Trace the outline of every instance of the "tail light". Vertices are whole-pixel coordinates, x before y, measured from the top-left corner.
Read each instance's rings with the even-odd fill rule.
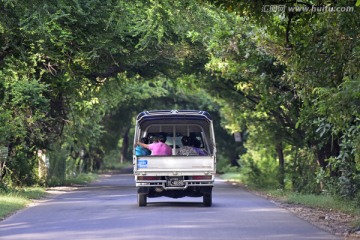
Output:
[[[191,177],[193,181],[194,180],[212,180],[212,176],[210,175],[203,175],[199,176],[193,176]]]

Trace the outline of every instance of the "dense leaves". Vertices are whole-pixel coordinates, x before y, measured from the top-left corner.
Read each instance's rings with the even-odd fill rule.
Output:
[[[307,160],[296,154],[296,159],[291,158],[290,164],[296,168],[290,170],[293,188],[300,190],[305,187],[298,188],[299,180],[298,176],[306,177],[300,171],[314,159],[321,166],[320,171],[316,165],[308,169],[314,175],[300,185],[313,185],[316,170],[319,174],[316,181],[324,181],[329,185],[321,190],[334,190],[341,195],[349,197],[354,196],[358,190],[358,155],[359,149],[357,132],[359,128],[359,69],[356,63],[359,59],[358,49],[359,29],[356,23],[359,19],[359,10],[355,5],[355,1],[339,1],[335,2],[323,1],[256,1],[249,2],[227,1],[214,1],[216,4],[242,17],[245,25],[251,28],[249,41],[255,44],[258,51],[252,51],[252,55],[270,58],[273,64],[268,72],[259,60],[255,60],[255,68],[259,72],[248,79],[239,79],[231,86],[242,86],[238,91],[240,95],[252,96],[253,103],[257,106],[251,113],[259,115],[259,109],[265,112],[266,116],[272,116],[276,126],[281,126],[285,128],[278,128],[269,124],[269,119],[264,123],[257,121],[255,133],[260,129],[264,129],[274,136],[266,145],[280,141],[291,146],[298,152],[312,152],[315,157],[310,154],[302,154]],[[246,66],[246,74],[254,68],[254,64],[251,60],[234,61],[225,59],[224,53],[219,66]],[[245,125],[249,128],[254,121],[244,122],[250,114],[243,116],[236,114],[237,118],[229,117],[235,127]],[[222,67],[218,72],[222,71],[222,77],[231,78],[226,74],[239,72],[230,68],[224,72]],[[228,112],[234,113],[235,106],[231,102]],[[261,142],[267,134],[262,132],[257,139]],[[277,151],[281,169],[282,167],[281,152]],[[316,191],[316,187],[307,188],[307,191]],[[330,9],[342,9],[342,11],[334,11]],[[252,107],[243,104],[245,109]],[[237,47],[244,46],[241,42]],[[261,75],[261,81],[257,81]],[[253,91],[257,89],[263,92]],[[241,112],[249,111],[241,109]]]
[[[8,159],[0,159],[1,179],[7,183],[30,184],[38,180],[37,167],[48,163],[37,156],[38,149],[46,149],[50,158],[49,180],[58,183],[68,174],[97,170],[111,155],[121,162],[131,158],[132,126],[136,113],[146,109],[163,109],[167,108],[204,109],[212,113],[215,118],[221,171],[227,169],[226,164],[237,166],[244,175],[244,179],[261,185],[274,183],[275,178],[279,187],[306,192],[328,191],[343,196],[353,198],[359,195],[360,157],[360,130],[359,23],[359,1],[239,1],[223,0],[205,1],[137,0],[133,1],[111,0],[61,0],[50,4],[46,1],[25,1],[3,0],[0,4],[0,120],[0,144],[9,148]],[[239,132],[244,142],[235,142],[231,134]],[[329,11],[336,8],[342,11]]]
[[[63,159],[58,161],[67,161],[68,170],[65,164],[52,163],[53,168],[59,165],[59,169],[49,173],[63,177],[65,172],[90,171],[94,169],[94,160],[104,150],[116,146],[120,136],[125,138],[135,113],[149,107],[153,108],[160,107],[154,103],[154,107],[144,104],[150,99],[162,97],[168,94],[166,79],[179,77],[189,65],[185,63],[197,64],[197,52],[192,50],[191,43],[184,38],[188,30],[197,23],[206,24],[206,11],[192,1],[185,3],[134,1],[130,3],[123,1],[73,1],[63,0],[50,4],[45,1],[2,1],[0,8],[1,13],[0,42],[2,47],[0,52],[1,116],[3,123],[1,130],[1,145],[9,147],[9,161],[1,160],[2,179],[6,172],[8,177],[17,176],[15,160],[24,151],[32,164],[27,171],[31,173],[38,160],[40,165],[45,164],[37,159],[37,149],[47,149],[50,155],[61,153],[62,157],[51,157],[51,159]],[[100,141],[106,139],[106,133],[117,136],[116,129],[120,132],[114,143],[107,146],[101,146]],[[121,128],[108,128],[103,121],[112,118],[112,114],[120,117],[116,119]],[[195,17],[192,12],[200,12]],[[202,29],[200,24],[194,28]],[[199,17],[204,18],[199,23]]]

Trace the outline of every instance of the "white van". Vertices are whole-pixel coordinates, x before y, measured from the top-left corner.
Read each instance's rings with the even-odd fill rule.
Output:
[[[133,159],[135,182],[138,189],[138,206],[147,206],[147,198],[151,198],[164,196],[174,198],[179,198],[187,196],[192,197],[203,197],[203,202],[204,206],[212,206],[212,191],[216,169],[216,149],[212,118],[206,111],[188,110],[158,110],[141,112],[136,119],[136,125],[134,141],[134,146],[142,138],[150,139],[160,134],[166,136],[166,144],[172,148],[172,156],[147,155],[137,156],[135,152],[135,146],[133,153]],[[196,149],[199,155],[179,155],[179,150],[183,147],[182,141],[183,137],[192,139],[192,142],[197,144]]]

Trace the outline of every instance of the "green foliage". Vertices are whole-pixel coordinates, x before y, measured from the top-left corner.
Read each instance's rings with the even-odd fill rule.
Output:
[[[359,171],[358,153],[359,145],[359,132],[358,121],[356,121],[354,125],[345,132],[343,134],[341,138],[341,149],[340,153],[337,157],[333,157],[329,159],[329,164],[326,170],[320,172],[319,177],[322,181],[326,183],[326,190],[345,198],[354,198],[358,195],[360,187],[359,182],[360,178]],[[336,174],[334,177],[334,172],[339,172],[342,174]]]
[[[247,147],[252,144],[253,140],[249,139],[251,140],[245,145],[248,149],[247,153],[241,156],[239,163],[240,165],[239,171],[241,176],[242,182],[249,186],[253,187],[270,188],[278,188],[277,174],[278,176],[278,167],[274,158],[274,150],[265,147],[261,147],[257,149]]]
[[[104,158],[104,164],[103,169],[106,169],[113,170],[121,168],[122,164],[123,165],[120,161],[120,151],[117,149],[110,151]]]
[[[290,152],[289,157],[290,161],[288,162],[286,171],[290,179],[291,184],[291,188],[295,192],[306,194],[318,194],[325,190],[321,188],[320,182],[322,183],[319,179],[317,175],[317,171],[321,171],[318,166],[314,152],[311,149],[305,148],[301,149],[297,149]]]
[[[218,81],[213,81],[206,86],[223,106],[222,113],[228,128],[233,131],[248,129],[251,135],[259,136],[256,144],[252,147],[256,149],[259,144],[274,145],[289,145],[296,154],[288,154],[287,174],[295,190],[305,192],[319,192],[321,185],[316,182],[315,173],[326,169],[329,177],[324,182],[333,184],[335,193],[352,198],[359,188],[355,182],[358,178],[358,139],[357,135],[359,112],[359,69],[356,65],[359,59],[358,49],[359,45],[358,39],[359,29],[356,23],[358,19],[358,8],[353,8],[354,12],[343,12],[339,13],[329,12],[313,13],[304,11],[295,13],[290,11],[280,12],[264,12],[264,5],[278,4],[287,7],[297,6],[298,2],[278,1],[274,2],[268,1],[259,2],[211,1],[240,16],[237,21],[224,21],[226,26],[221,28],[215,26],[208,42],[211,57],[206,69],[218,77]],[[326,5],[337,6],[353,6],[355,2],[339,1]],[[311,7],[312,1],[303,2]],[[325,1],[318,1],[318,5],[325,4]],[[232,30],[232,26],[237,26],[236,30]],[[256,173],[257,168],[253,167]]]
[[[30,188],[8,188],[5,190],[0,189],[0,219],[2,219],[8,215],[18,210],[23,208],[32,201],[29,201],[33,199],[38,199],[42,198],[45,194],[45,189],[37,187],[32,187]]]
[[[71,176],[67,177],[67,178],[63,184],[64,185],[69,185],[67,186],[76,185],[82,185],[95,181],[98,177],[98,175],[93,173],[87,173],[85,174],[83,173],[76,176]]]
[[[6,173],[8,173],[3,180],[5,184],[11,187],[22,186],[31,186],[37,183],[38,178],[37,177],[37,163],[35,160],[35,154],[29,149],[24,146],[18,146],[12,150],[19,153],[14,156],[10,157],[10,158],[7,162],[5,169]]]
[[[22,80],[12,80],[14,76],[4,76],[4,92],[3,101],[1,105],[2,110],[1,116],[5,121],[3,127],[1,128],[2,142],[9,143],[11,138],[16,138],[22,141],[39,141],[44,140],[45,136],[46,130],[41,128],[46,128],[48,117],[46,114],[49,108],[49,101],[45,96],[48,92],[46,83],[45,85],[36,80],[30,80],[26,79]],[[17,74],[22,74],[18,72]]]
[[[329,194],[320,194],[322,195],[314,194],[301,194],[294,192],[290,191],[286,191],[277,189],[278,190],[266,190],[266,194],[272,197],[279,199],[286,202],[305,205],[310,207],[323,209],[328,210],[335,210],[347,213],[347,214],[360,215],[360,210],[359,206],[357,202],[351,201],[345,201],[342,199],[333,196]]]
[[[97,144],[104,131],[102,124],[103,116],[115,107],[133,97],[130,93],[142,87],[141,85],[128,87],[124,87],[122,81],[126,82],[126,75],[113,79],[106,79],[110,77],[116,77],[118,72],[131,71],[129,66],[123,67],[123,62],[135,65],[144,60],[124,56],[132,49],[136,49],[137,41],[126,41],[134,37],[130,29],[134,23],[129,21],[126,25],[118,26],[112,22],[114,2],[110,1],[67,1],[63,0],[50,5],[41,1],[31,2],[14,2],[2,3],[1,13],[2,23],[0,40],[3,47],[0,53],[1,99],[1,112],[0,117],[6,124],[1,126],[1,144],[10,146],[12,160],[7,163],[8,174],[18,179],[15,184],[20,184],[23,178],[16,162],[22,160],[33,164],[25,164],[20,167],[28,166],[25,172],[32,176],[36,161],[28,152],[24,155],[22,149],[30,149],[34,151],[39,148],[51,148],[50,143],[60,140],[59,146],[66,142],[69,149],[85,149],[88,153]],[[124,9],[125,13],[130,15],[130,19],[142,11],[134,5],[129,5]],[[124,28],[130,30],[124,32],[119,37],[117,29]],[[57,168],[58,160],[54,157],[52,172]],[[127,6],[119,1],[118,5]]]
[[[360,146],[359,121],[360,117],[359,52],[358,1],[317,1],[317,5],[340,6],[354,6],[354,12],[264,12],[264,6],[275,1],[208,1],[222,8],[198,1],[162,1],[60,0],[51,4],[39,1],[0,1],[0,109],[0,145],[9,147],[9,156],[6,162],[0,160],[1,180],[9,184],[30,184],[37,181],[37,159],[34,153],[39,149],[46,149],[50,157],[49,181],[63,182],[66,175],[95,171],[100,167],[104,155],[109,154],[109,160],[114,150],[121,151],[121,158],[131,159],[131,128],[135,114],[143,110],[173,108],[194,109],[199,108],[208,110],[214,118],[219,154],[223,167],[237,165],[239,157],[244,179],[254,184],[277,185],[276,179],[299,192],[311,193],[325,191],[354,199],[359,195]],[[241,131],[247,144],[234,142],[232,134]],[[299,6],[300,3],[279,0],[274,3],[290,7]],[[304,1],[303,4],[312,5],[314,1]]]

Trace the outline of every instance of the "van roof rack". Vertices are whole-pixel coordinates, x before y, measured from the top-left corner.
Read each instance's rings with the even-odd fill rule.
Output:
[[[151,110],[149,111],[144,111],[138,114],[137,118],[136,119],[139,123],[143,122],[147,120],[162,120],[166,119],[173,120],[201,120],[212,121],[212,119],[210,115],[207,111],[195,110]]]

